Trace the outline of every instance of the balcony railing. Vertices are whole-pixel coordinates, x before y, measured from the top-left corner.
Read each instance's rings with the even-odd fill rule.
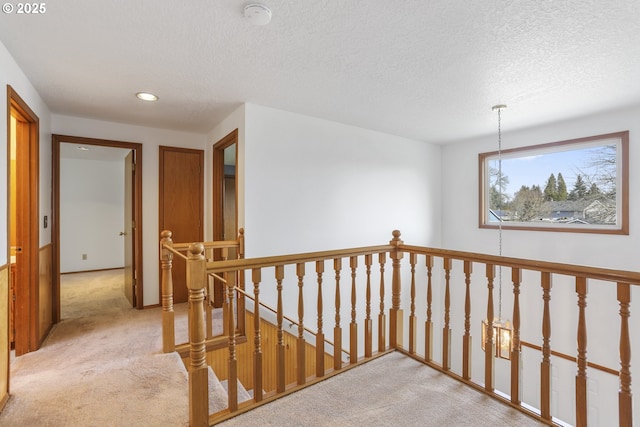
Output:
[[[630,322],[631,295],[640,281],[640,273],[636,272],[536,261],[406,245],[395,230],[390,243],[379,246],[249,259],[206,261],[203,244],[189,245],[186,271],[189,290],[190,351],[189,355],[190,425],[211,425],[354,366],[386,352],[397,350],[548,424],[594,425],[617,418],[620,426],[632,426],[631,347]],[[242,278],[236,284],[227,281],[227,307],[238,307],[236,299],[244,300],[244,294],[253,295],[246,308],[253,321],[244,345],[249,347],[250,361],[238,360],[238,334],[228,334],[228,409],[209,414],[205,322],[205,290],[209,274],[247,276],[252,286],[245,290]],[[503,316],[512,320],[512,341],[502,359],[495,356],[494,325]],[[237,400],[238,364],[250,364],[250,377],[239,378],[253,389],[253,399],[240,405]],[[275,343],[263,342],[261,328],[269,313],[260,307],[264,301],[275,307],[275,316],[269,319],[277,331]],[[226,331],[238,331],[236,323],[243,315],[240,309],[237,316],[226,316]],[[274,387],[266,387],[263,380],[267,371],[275,371]],[[587,298],[598,302],[587,311]],[[489,325],[482,335],[481,321]],[[315,356],[304,350],[312,345]],[[328,354],[333,356],[330,367],[326,362]],[[587,346],[587,334],[595,345]],[[265,357],[267,349],[276,357]],[[267,360],[273,360],[273,366],[266,367]],[[588,348],[594,359],[587,359]],[[292,363],[295,379],[290,376]]]

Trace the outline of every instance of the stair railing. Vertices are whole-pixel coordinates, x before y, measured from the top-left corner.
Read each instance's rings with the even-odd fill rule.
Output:
[[[174,288],[172,276],[172,267],[174,256],[185,263],[188,258],[187,254],[191,244],[187,243],[174,243],[172,239],[172,232],[168,230],[161,231],[160,250],[161,283],[162,329],[163,353],[177,351],[184,355],[188,350],[188,341],[176,343],[176,318],[174,304]],[[205,288],[205,313],[207,350],[221,346],[221,339],[226,340],[227,332],[218,337],[214,333],[213,321],[214,299],[214,286],[219,283],[223,289],[226,296],[226,285],[227,279],[223,276],[211,274]],[[203,255],[208,262],[215,259],[227,260],[230,251],[234,249],[237,259],[244,259],[244,230],[240,228],[237,240],[203,242]],[[237,277],[234,284],[244,289],[243,277]],[[228,311],[227,299],[225,296],[222,301],[223,312]],[[241,318],[236,326],[243,332],[244,324]],[[226,342],[222,342],[222,346],[226,346]],[[222,318],[226,319],[226,315],[223,314]],[[243,299],[238,303],[243,304]],[[242,305],[240,311],[244,311]]]
[[[396,230],[389,245],[261,258],[208,262],[197,254],[202,246],[192,245],[188,259],[191,317],[191,371],[203,370],[201,329],[204,330],[201,292],[206,274],[250,273],[255,301],[253,328],[248,334],[249,357],[253,360],[250,378],[242,378],[254,388],[254,399],[240,405],[232,386],[238,382],[238,350],[236,333],[228,336],[229,409],[210,415],[200,377],[190,378],[190,410],[192,425],[210,425],[371,359],[391,350],[397,350],[548,424],[561,423],[567,416],[552,406],[552,365],[559,359],[576,361],[576,372],[573,390],[559,390],[563,394],[575,396],[573,409],[576,426],[586,426],[588,418],[588,370],[597,365],[587,361],[587,330],[586,309],[588,285],[592,282],[601,297],[615,294],[614,301],[619,307],[610,317],[617,315],[619,327],[618,344],[609,349],[608,356],[619,360],[620,370],[604,366],[602,370],[618,374],[619,381],[617,413],[620,426],[632,426],[630,305],[632,286],[640,286],[640,273],[405,245]],[[512,308],[513,332],[508,361],[497,359],[493,350],[497,337],[493,336],[495,286],[505,273],[510,277],[512,298],[504,303]],[[572,357],[552,348],[552,318],[559,309],[576,316],[576,356]],[[313,358],[300,349],[309,346],[304,337],[305,290],[315,285],[317,332]],[[261,299],[265,287],[276,301],[276,333],[274,342],[262,340]],[[566,281],[574,283],[577,302],[574,308],[564,305],[559,308],[552,305],[552,282],[558,282],[556,293],[565,288]],[[328,312],[336,317],[332,333],[334,357],[332,369],[325,366],[325,319]],[[283,329],[284,311],[295,312],[297,307],[299,333],[296,341],[288,341]],[[523,370],[538,371],[537,398],[523,399]],[[472,346],[472,324],[479,325],[482,319],[489,323],[484,339],[485,353],[478,345]],[[378,329],[371,317],[373,279],[380,282]],[[343,337],[341,306],[344,294],[350,296],[351,307],[350,325]],[[273,354],[276,377],[273,386],[268,385],[263,366]],[[541,360],[538,367],[524,362],[523,349],[540,352]],[[350,288],[341,287],[344,259],[348,259],[352,282]],[[385,268],[387,256],[392,260],[392,275],[390,296],[385,282]],[[344,366],[341,356],[343,343],[347,343],[351,354],[348,366]],[[332,264],[333,287],[326,283],[325,270],[327,260]],[[287,378],[286,363],[293,363],[298,371],[295,378]],[[474,362],[483,361],[484,368],[479,375],[471,373]],[[309,280],[305,272],[308,265],[314,266],[316,279]],[[233,307],[235,287],[228,286],[228,304]],[[496,374],[507,377],[507,387],[496,383]],[[375,254],[380,266],[373,278],[371,270]],[[365,276],[359,276],[358,260],[364,258]],[[335,299],[331,307],[326,307],[326,292]],[[297,298],[285,297],[286,292],[297,288]],[[527,294],[528,304],[521,305],[520,294]],[[271,271],[273,279],[263,280],[264,271]],[[360,324],[364,324],[364,337],[357,336]],[[409,264],[402,265],[403,254],[408,254]],[[287,355],[294,348],[295,357],[292,362]],[[364,342],[364,350],[357,350],[361,337]],[[296,303],[286,307],[284,302],[296,299]],[[234,330],[232,315],[228,330]],[[296,269],[290,277],[284,273]],[[440,357],[433,357],[439,347]],[[539,347],[528,341],[539,341]]]

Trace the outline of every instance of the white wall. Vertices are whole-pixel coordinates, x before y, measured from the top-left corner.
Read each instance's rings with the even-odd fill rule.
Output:
[[[626,130],[630,130],[630,232],[629,236],[507,230],[503,231],[504,255],[623,269],[638,269],[637,250],[640,244],[640,237],[634,215],[640,212],[640,202],[636,196],[640,174],[640,153],[636,136],[640,131],[640,109],[636,108],[538,127],[516,132],[508,132],[509,115],[517,114],[517,111],[503,111],[503,148],[506,149]],[[497,150],[497,135],[490,135],[486,137],[443,146],[443,181],[447,187],[443,194],[443,243],[444,247],[473,251],[497,251],[497,230],[478,229],[478,153]]]
[[[124,230],[124,160],[113,161],[61,158],[60,163],[60,269],[61,273],[114,268],[124,267],[124,238],[118,234]],[[82,254],[88,255],[84,261]]]
[[[39,204],[40,229],[39,234],[40,247],[47,245],[51,242],[50,228],[44,229],[43,218],[46,214],[51,219],[51,119],[49,109],[2,43],[0,41],[0,86],[4,99],[6,99],[6,86],[10,85],[27,104],[39,118],[40,141],[39,154],[40,167],[39,172],[40,183],[39,188],[40,195]],[[7,183],[8,157],[7,139],[4,135],[7,135],[7,102],[0,102],[0,135],[4,136],[0,138],[0,186],[3,190],[4,197],[0,197],[0,236],[0,266],[8,262],[7,251],[8,244],[7,237],[7,206],[8,200],[6,196]]]
[[[153,128],[67,116],[52,115],[52,132],[56,134],[142,143],[143,197],[143,256],[144,306],[159,304],[159,255],[158,251],[159,239],[159,218],[158,213],[159,197],[159,146],[172,146],[197,149],[205,149],[206,135]],[[211,183],[205,181],[205,195],[211,192]],[[211,221],[205,221],[205,234],[210,226]]]
[[[247,103],[245,107],[244,138],[239,157],[239,165],[245,178],[240,192],[244,202],[244,214],[239,223],[245,227],[247,257],[253,257],[384,244],[392,238],[392,230],[401,229],[405,242],[419,245],[440,246],[440,147],[434,145],[311,117]],[[333,330],[335,286],[333,264],[327,261],[325,265],[324,311],[325,333],[331,340]],[[308,265],[305,282],[305,321],[314,326],[317,318],[316,298],[317,294],[316,275],[313,265]],[[349,323],[351,285],[349,260],[342,261],[341,312],[343,328]],[[286,268],[283,299],[286,307],[297,307],[297,279],[293,268]],[[261,299],[274,307],[276,295],[272,271],[264,270]],[[365,316],[364,298],[360,298],[356,308],[359,320]],[[222,137],[242,121],[237,119],[218,133]],[[364,260],[359,259],[359,278],[364,277]],[[374,262],[372,281],[377,281],[377,258]],[[387,292],[385,306],[390,307],[391,292]],[[387,272],[391,271],[390,259],[386,261]],[[286,314],[297,317],[295,308]]]
[[[40,247],[47,245],[51,242],[50,228],[44,229],[42,218],[46,215],[50,218],[51,212],[50,194],[51,190],[51,175],[50,170],[51,158],[50,113],[48,108],[32,85],[1,42],[0,43],[0,93],[3,100],[0,104],[0,187],[2,196],[0,196],[0,266],[8,264],[8,206],[8,175],[9,161],[8,156],[7,101],[7,84],[11,86],[38,117],[39,121],[40,142],[39,151],[40,166],[39,171],[39,216],[40,220],[39,243]],[[5,328],[0,333],[0,337],[5,337],[0,345],[0,400],[8,396],[9,382],[9,347],[6,333],[7,315],[8,311],[3,311],[4,319],[0,321],[0,328]],[[0,299],[7,302],[9,298],[8,285],[0,286]]]
[[[440,147],[433,145],[333,122],[247,103],[244,157],[244,189],[246,241],[247,256],[259,256],[384,244],[390,240],[392,230],[400,229],[407,244],[440,245]]]
[[[637,271],[640,240],[637,221],[640,204],[637,196],[640,179],[640,152],[637,137],[640,132],[640,108],[635,108],[513,132],[508,131],[509,115],[515,115],[518,111],[506,110],[503,115],[503,149],[519,147],[627,130],[630,131],[630,163],[629,174],[630,196],[630,232],[629,236],[533,231],[503,230],[503,254],[507,256]],[[478,229],[478,153],[497,150],[497,135],[491,135],[442,147],[442,180],[444,184],[442,202],[442,244],[447,248],[466,251],[498,254],[498,230]],[[593,282],[589,288],[587,313],[588,343],[588,360],[619,370],[618,349],[619,321],[615,287]],[[555,276],[551,295],[552,349],[575,356],[577,316],[575,286],[571,280]],[[599,378],[592,369],[589,374],[590,425],[608,425],[607,421],[617,417],[616,378]],[[524,277],[521,296],[523,325],[522,340],[541,345],[541,315],[542,306],[540,278],[534,275]],[[568,366],[556,359],[554,363],[552,408],[559,408],[561,419],[574,423],[573,404],[575,365]],[[486,282],[483,271],[474,272],[472,323],[475,333],[481,320],[486,313]],[[525,356],[525,397],[537,401],[539,394],[539,354],[526,351]],[[503,318],[511,318],[512,300],[510,272],[505,271],[503,282]],[[640,295],[635,288],[632,295],[631,331],[639,331],[640,323],[636,301]],[[481,352],[474,348],[474,372],[482,383],[484,368]],[[461,304],[464,298],[461,287],[455,285],[451,300]],[[640,340],[632,334],[632,355],[640,355]],[[508,392],[508,385],[498,373],[496,379],[501,389]],[[454,334],[462,334],[460,321]],[[461,355],[460,349],[454,349],[453,355]],[[636,408],[640,408],[640,401],[635,397]],[[494,298],[498,299],[497,282]],[[460,361],[454,360],[454,366],[460,366]],[[452,319],[459,319],[460,315],[452,315]]]

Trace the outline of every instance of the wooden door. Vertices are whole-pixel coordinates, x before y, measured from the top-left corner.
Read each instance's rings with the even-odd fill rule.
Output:
[[[135,286],[136,288],[135,271],[135,241],[134,237],[135,233],[134,208],[135,194],[134,179],[135,171],[135,153],[132,149],[129,154],[125,157],[124,172],[124,228],[123,232],[124,242],[124,294],[133,308],[137,306]]]
[[[173,241],[177,243],[203,242],[204,179],[203,175],[204,163],[204,150],[199,150],[161,146],[159,156],[159,182],[159,231],[168,230],[173,233]],[[188,295],[186,284],[186,263],[178,257],[174,257],[172,268],[172,276],[174,292],[174,303],[186,302]]]
[[[9,224],[11,229],[15,225],[15,241],[12,250],[15,254],[14,339],[16,356],[37,350],[52,325],[52,319],[45,314],[51,313],[52,301],[46,298],[40,299],[40,294],[46,295],[50,290],[40,289],[39,272],[40,264],[39,249],[39,120],[37,116],[9,85],[7,92],[10,107],[8,113],[14,118],[10,140],[15,140],[16,154],[14,182],[9,182],[10,191],[15,191],[15,224]]]

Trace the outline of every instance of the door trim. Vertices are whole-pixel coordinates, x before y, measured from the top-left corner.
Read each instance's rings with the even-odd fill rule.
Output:
[[[213,221],[212,236],[214,241],[225,239],[224,232],[224,191],[225,179],[224,150],[229,147],[235,144],[236,153],[235,206],[235,215],[236,233],[238,226],[238,181],[237,176],[238,154],[238,129],[236,128],[213,145],[212,166],[212,215]],[[213,292],[214,308],[221,308],[224,297],[224,290],[220,282],[215,281]],[[226,240],[234,240],[238,236],[226,236]],[[216,253],[216,257],[220,255],[220,253]]]
[[[52,267],[54,295],[54,321],[58,322],[60,318],[60,186],[60,143],[66,143],[121,148],[134,150],[136,162],[136,171],[134,179],[135,190],[136,194],[134,198],[134,216],[136,224],[135,234],[134,253],[136,281],[136,309],[144,309],[143,298],[143,261],[142,256],[143,250],[142,229],[143,231],[142,200],[142,144],[138,143],[110,140],[73,136],[52,134],[52,216],[51,220],[52,232],[52,248],[53,256]]]
[[[224,221],[223,202],[224,192],[223,188],[224,184],[224,150],[231,145],[236,144],[236,172],[237,170],[238,158],[237,154],[238,150],[238,129],[236,128],[213,145],[213,165],[212,169],[213,181],[213,204],[212,208],[213,218],[213,241],[222,240],[224,232]],[[236,216],[235,221],[238,226],[238,180],[236,175],[236,191],[235,210]],[[237,236],[227,237],[227,240],[234,240]]]
[[[39,186],[39,118],[11,86],[7,84],[7,141],[10,143],[11,131],[11,115],[13,111],[28,127],[28,147],[20,146],[23,151],[28,153],[16,167],[23,178],[17,180],[22,194],[26,195],[22,202],[18,201],[17,211],[27,219],[20,234],[26,235],[22,243],[23,247],[22,264],[19,269],[20,282],[28,286],[17,286],[15,307],[16,325],[15,345],[16,355],[21,355],[39,348],[40,343],[39,330],[39,300],[38,296],[39,284]],[[10,168],[7,168],[7,211],[10,205]],[[10,242],[7,238],[7,254],[10,253]],[[9,219],[7,225],[7,236],[9,236]],[[6,218],[10,218],[8,211]],[[10,150],[10,145],[6,148]]]

